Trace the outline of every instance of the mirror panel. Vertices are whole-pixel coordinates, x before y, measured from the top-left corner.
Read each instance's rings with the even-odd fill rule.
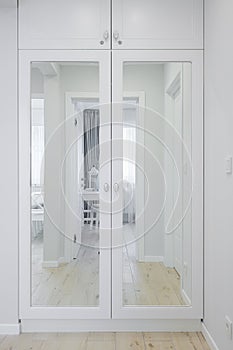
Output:
[[[99,129],[100,125],[99,96],[99,64],[94,62],[31,62],[31,69],[31,306],[99,306],[99,267],[100,263],[99,246],[100,215],[99,180]]]
[[[191,73],[192,65],[188,62],[125,62],[123,66],[123,124],[122,129],[123,147],[122,204],[123,209],[122,218],[123,245],[122,298],[123,306],[178,306],[191,305],[192,255],[191,205],[192,187],[191,140],[191,92]]]
[[[192,251],[191,247],[192,235],[191,224],[192,170],[191,149],[192,145],[191,84],[191,62],[125,62],[123,72],[123,114],[122,137],[123,141],[122,202],[123,261],[122,280],[123,306],[178,306],[191,305]],[[53,62],[32,62],[31,67],[31,302],[32,306],[99,306],[100,228],[99,165],[99,128],[100,124],[99,97],[99,67],[97,63]]]

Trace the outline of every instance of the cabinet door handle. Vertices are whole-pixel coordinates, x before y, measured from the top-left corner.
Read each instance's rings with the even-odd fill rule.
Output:
[[[107,192],[108,192],[110,187],[108,183],[105,183],[104,186],[104,191]]]
[[[113,39],[119,44],[117,45],[122,45],[122,40],[119,40],[119,32],[118,31],[114,31],[113,34]]]
[[[104,43],[108,40],[109,36],[109,33],[107,29],[103,34],[103,39],[105,39],[100,41],[100,45],[104,45]]]
[[[109,33],[107,29],[103,34],[103,37],[105,41],[107,41],[109,37]]]
[[[118,31],[114,31],[113,33],[113,37],[115,41],[118,41],[119,36],[119,32]]]
[[[114,191],[117,192],[119,191],[119,184],[117,183],[115,183],[113,187]]]

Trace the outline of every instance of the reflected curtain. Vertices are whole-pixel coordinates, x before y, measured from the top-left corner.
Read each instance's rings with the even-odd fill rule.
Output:
[[[84,129],[84,175],[87,182],[88,180],[88,173],[94,165],[99,171],[99,110],[97,109],[86,109],[83,111]]]
[[[124,200],[123,223],[133,223],[135,220],[135,192],[136,170],[136,129],[134,125],[130,125],[124,124],[123,129],[123,153],[124,157],[123,162],[123,196]],[[125,113],[129,111],[127,110]]]
[[[44,152],[44,126],[36,125],[37,126],[32,126],[32,144],[31,149],[32,147],[31,154],[31,158],[32,166],[31,164],[32,174],[32,184],[35,185],[43,185],[43,177],[41,177],[41,170]]]

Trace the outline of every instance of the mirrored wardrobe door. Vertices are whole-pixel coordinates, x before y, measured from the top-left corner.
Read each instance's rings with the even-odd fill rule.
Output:
[[[168,318],[201,317],[202,311],[202,184],[202,60],[201,53],[185,52],[126,51],[113,53],[113,159],[113,206],[113,317],[159,318]]]
[[[111,148],[110,142],[111,128],[109,76],[110,68],[110,53],[72,52],[29,52],[21,52],[20,62],[20,189],[22,202],[20,234],[21,246],[21,286],[20,290],[21,306],[21,318],[82,318],[109,317],[110,309],[110,248],[111,236],[110,198]]]

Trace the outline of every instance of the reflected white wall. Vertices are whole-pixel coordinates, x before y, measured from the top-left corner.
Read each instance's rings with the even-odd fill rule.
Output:
[[[156,136],[162,137],[164,132],[160,125],[156,123],[157,119],[156,112],[163,115],[164,109],[164,71],[163,64],[155,64],[131,63],[125,66],[124,71],[124,91],[144,91],[145,93],[146,107],[155,110],[155,117],[145,118],[144,124],[146,130],[156,130]],[[162,175],[159,167],[151,167],[151,159],[148,153],[150,152],[156,156],[161,164],[163,164],[163,149],[158,147],[157,141],[146,132],[144,142],[146,151],[145,152],[145,173],[148,178],[148,182],[150,187],[149,191],[153,195],[154,193],[153,205],[150,205],[145,212],[145,222],[151,222],[151,217],[155,217],[155,211],[159,212],[164,199],[163,182]],[[163,235],[164,229],[164,221],[162,216],[161,218],[155,226],[149,230],[145,237],[145,259],[149,260],[163,257],[164,253],[164,239]],[[147,224],[145,228],[149,228]],[[141,189],[135,189],[139,191]]]

